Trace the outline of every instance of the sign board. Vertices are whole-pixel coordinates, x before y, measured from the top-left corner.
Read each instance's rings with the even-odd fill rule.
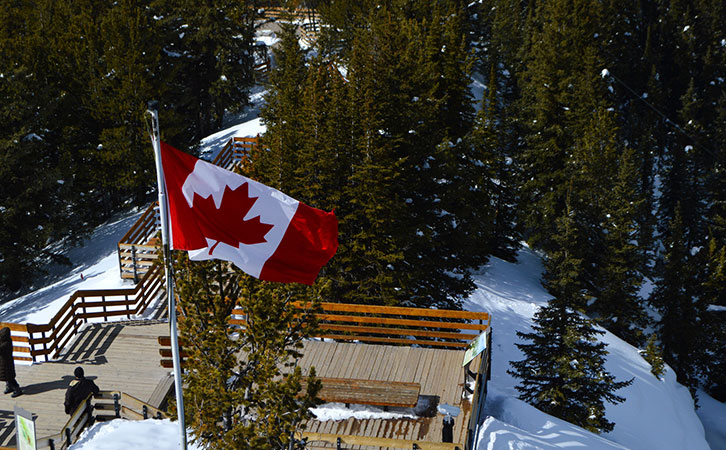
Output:
[[[33,419],[32,414],[24,410],[16,405],[14,409],[15,415],[17,449],[20,450],[37,450],[35,423]]]
[[[487,343],[487,337],[491,328],[487,328],[487,329],[471,341],[465,352],[462,366],[466,366],[468,364],[479,354],[486,349]]]

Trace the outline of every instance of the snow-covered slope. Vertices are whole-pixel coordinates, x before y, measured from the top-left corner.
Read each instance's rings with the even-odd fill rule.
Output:
[[[608,405],[606,417],[617,424],[613,431],[599,436],[545,414],[517,399],[518,393],[514,388],[518,381],[506,373],[510,361],[523,359],[523,354],[513,345],[520,341],[515,332],[531,332],[532,316],[550,297],[540,284],[542,267],[538,256],[526,247],[520,252],[518,263],[512,264],[495,258],[476,275],[477,288],[465,305],[466,309],[492,313],[492,375],[485,413],[491,416],[483,425],[479,438],[479,449],[512,449],[581,447],[588,448],[674,449],[708,449],[703,426],[696,413],[689,391],[675,381],[675,374],[668,368],[663,381],[650,374],[650,367],[635,348],[608,332],[603,337],[609,352],[606,367],[618,380],[634,379],[633,384],[616,393],[628,399],[622,404]],[[726,405],[716,402],[725,412]],[[721,429],[726,428],[726,423],[721,422]]]

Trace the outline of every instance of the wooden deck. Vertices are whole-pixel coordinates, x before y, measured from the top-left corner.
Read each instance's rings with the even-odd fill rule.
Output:
[[[462,411],[455,420],[453,442],[466,442],[466,430],[471,411],[471,401],[463,399],[464,373],[462,366],[464,351],[453,350],[338,342],[308,341],[304,343],[303,357],[299,363],[305,375],[313,365],[319,377],[360,379],[419,383],[421,387],[420,396],[425,400],[457,406]],[[442,442],[443,416],[434,411],[432,417],[386,419],[351,419],[336,421],[313,421],[307,425],[306,432],[437,442]],[[334,444],[310,443],[309,448],[335,448]],[[391,412],[413,413],[412,411],[391,409]]]
[[[143,401],[148,401],[159,384],[166,382],[169,370],[159,366],[157,336],[169,333],[169,323],[154,321],[93,323],[80,333],[59,360],[26,366],[16,364],[17,379],[25,394],[13,399],[9,394],[0,396],[0,446],[15,446],[14,404],[36,415],[36,433],[38,438],[60,432],[69,417],[64,412],[63,401],[75,367],[82,366],[87,378],[93,379],[100,389],[124,391]]]

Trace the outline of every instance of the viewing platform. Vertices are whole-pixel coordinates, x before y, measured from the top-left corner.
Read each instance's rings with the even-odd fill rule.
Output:
[[[15,448],[14,406],[18,406],[34,415],[37,439],[60,433],[70,418],[64,411],[64,400],[67,389],[74,378],[73,371],[76,366],[83,367],[87,378],[93,380],[101,390],[123,391],[145,402],[150,401],[159,405],[160,391],[168,389],[168,370],[158,364],[158,345],[155,340],[159,334],[168,333],[169,323],[152,320],[89,324],[85,327],[57,360],[31,365],[16,365],[17,380],[25,394],[13,399],[9,394],[0,396],[0,447]]]

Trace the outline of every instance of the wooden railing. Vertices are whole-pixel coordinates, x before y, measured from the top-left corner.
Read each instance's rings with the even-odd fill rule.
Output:
[[[319,332],[315,337],[346,341],[355,341],[394,345],[413,345],[444,348],[465,349],[473,339],[490,327],[490,317],[488,313],[451,310],[377,306],[335,303],[321,303],[322,311],[316,316],[319,320]],[[158,340],[160,347],[160,364],[167,368],[172,367],[170,341],[168,336],[160,336]],[[245,326],[247,322],[245,311],[238,307],[233,310],[229,323],[236,326]],[[188,356],[182,347],[181,358]],[[297,302],[298,307],[304,309],[305,305]]]
[[[483,422],[485,416],[483,410],[485,404],[488,391],[488,382],[491,378],[491,328],[489,328],[486,337],[486,347],[484,351],[465,366],[465,384],[468,392],[473,393],[471,403],[471,412],[467,426],[466,445],[466,450],[473,450],[477,437],[479,425]],[[474,381],[473,389],[469,390],[468,386],[470,380]],[[470,369],[471,366],[476,367],[476,372]]]
[[[238,164],[242,163],[248,155],[250,150],[259,144],[259,137],[233,137],[228,141],[212,163],[227,170],[231,170]]]
[[[324,442],[336,445],[347,445],[367,447],[377,447],[401,449],[442,450],[464,450],[464,446],[460,443],[447,443],[426,441],[408,440],[362,436],[329,434],[321,433],[303,432],[302,437],[308,439],[308,442]]]
[[[129,230],[121,239],[117,245],[121,278],[126,279],[133,279],[136,283],[143,276],[154,263],[157,258],[157,247],[156,236],[160,226],[158,208],[158,202],[153,202]]]
[[[60,309],[48,324],[26,324],[0,323],[0,327],[5,326],[11,328],[11,335],[14,343],[21,343],[26,345],[13,347],[15,360],[26,363],[44,361],[57,357],[63,348],[75,335],[84,323],[106,321],[112,318],[123,316],[129,319],[134,315],[142,314],[153,301],[163,294],[162,267],[155,266],[150,269],[135,287],[127,289],[83,290],[76,291]]]
[[[268,7],[261,11],[264,19],[273,20],[277,20],[284,19],[286,14],[290,14],[293,19],[299,24],[299,30],[301,38],[306,45],[311,46],[316,42],[320,30],[321,16],[317,11],[306,8],[298,8],[292,11],[282,7]]]
[[[42,437],[36,440],[38,449],[66,449],[76,441],[85,428],[91,425],[96,421],[104,421],[119,418],[130,420],[141,420],[149,418],[167,418],[166,413],[128,394],[118,391],[100,391],[98,396],[89,395],[77,408],[59,433]]]
[[[308,21],[318,23],[320,23],[321,18],[319,13],[314,10],[306,8],[298,8],[292,11],[283,7],[265,7],[262,11],[263,18],[279,20],[286,14],[291,14],[293,18],[302,21]]]
[[[339,340],[456,348],[466,348],[470,341],[490,326],[490,314],[455,310],[444,310],[331,303],[322,303],[322,314],[318,314],[320,333],[318,337]]]

